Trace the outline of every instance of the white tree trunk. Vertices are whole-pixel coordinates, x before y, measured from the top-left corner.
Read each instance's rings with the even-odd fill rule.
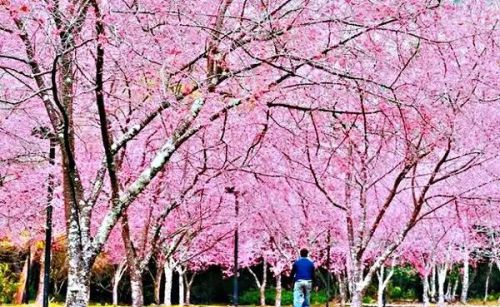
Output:
[[[260,281],[256,273],[249,267],[248,270],[254,278],[256,285],[259,290],[260,304],[260,306],[265,306],[265,291],[267,280],[267,263],[265,260],[263,263],[263,268],[262,281]]]
[[[436,287],[436,267],[433,263],[432,268],[432,270],[430,278],[430,301],[434,303],[435,301],[436,303],[436,292],[437,294]]]
[[[69,220],[69,226],[67,230],[67,238],[68,275],[65,307],[84,307],[88,306],[90,298],[90,288],[91,268],[97,255],[95,251],[84,249],[85,243],[89,244],[87,234],[91,233],[86,228],[90,223],[90,217],[83,215],[79,221],[75,217],[77,214],[76,210],[72,205]]]
[[[460,299],[460,303],[465,304],[467,303],[468,294],[469,282],[469,251],[467,247],[465,247],[464,250],[463,268],[462,283],[462,289]]]
[[[260,301],[260,306],[266,306],[265,299],[265,288],[261,288],[259,289]]]
[[[184,269],[180,266],[177,267],[177,272],[179,275],[179,306],[184,306],[185,304],[185,300],[184,302],[185,296],[185,292],[184,273],[185,273]]]
[[[491,259],[488,265],[488,271],[485,283],[485,291],[484,295],[483,302],[487,302],[488,298],[489,286],[489,282],[493,266],[493,262]]]
[[[379,307],[383,307],[384,305],[384,293],[385,287],[383,284],[384,279],[383,275],[384,267],[383,265],[380,269],[381,273],[381,276],[378,277],[378,281],[379,281],[378,285],[377,296],[377,306]]]
[[[345,307],[346,306],[347,296],[347,292],[345,278],[341,272],[340,274],[338,274],[339,289],[340,299],[340,305],[341,307]]]
[[[140,307],[144,306],[143,289],[143,283],[142,279],[141,272],[142,271],[133,269],[135,270],[132,273],[129,267],[130,275],[132,306],[135,307]]]
[[[281,273],[280,273],[276,275],[276,284],[275,303],[275,307],[281,307],[282,291],[282,278]]]
[[[429,299],[429,273],[426,271],[424,275],[423,277],[422,275],[423,291],[423,295],[422,299],[423,303],[423,307],[428,307],[429,305],[430,300]]]
[[[90,271],[84,268],[72,267],[70,263],[70,267],[68,273],[68,284],[67,288],[66,301],[65,305],[68,307],[84,307],[88,306],[90,298]],[[71,258],[70,261],[71,264]]]
[[[447,264],[443,264],[438,266],[438,274],[437,272],[438,278],[438,305],[439,307],[443,307],[446,305],[445,302],[445,294],[444,287],[446,279],[447,273]]]
[[[451,301],[454,302],[456,301],[457,296],[457,292],[459,281],[460,280],[456,279],[453,286],[451,297]]]
[[[187,283],[186,285],[185,301],[185,305],[188,306],[191,304],[191,285],[190,287]]]
[[[119,305],[118,304],[118,296],[119,280],[113,280],[112,300],[112,304],[115,306]]]
[[[142,290],[142,279],[139,273],[139,277],[135,276],[133,279],[131,276],[130,284],[130,288],[132,295],[132,306],[135,307],[140,307],[144,306],[144,296]]]
[[[172,290],[173,270],[172,264],[168,259],[165,265],[164,269],[165,277],[164,298],[164,306],[171,306],[172,304],[171,298]]]
[[[186,297],[185,304],[187,305],[191,305],[191,291],[192,285],[197,274],[196,272],[193,272],[191,276],[188,278],[186,278]]]
[[[378,280],[378,284],[377,301],[378,307],[382,307],[385,305],[384,300],[384,292],[390,280],[394,273],[395,260],[393,259],[391,266],[391,269],[387,275],[386,277],[385,274],[385,265],[382,265],[379,269],[377,273]]]
[[[35,303],[36,306],[43,306],[43,295],[45,274],[44,273],[45,254],[42,248],[42,252],[40,256],[40,265],[39,280],[37,289],[37,293]]]
[[[264,259],[263,264],[263,276],[260,291],[260,304],[261,306],[265,306],[266,305],[265,298],[265,292],[267,281],[267,263]]]
[[[185,297],[186,297],[185,301],[185,305],[188,306],[191,304],[191,287],[187,285],[186,286],[186,293]]]
[[[445,301],[447,302],[451,302],[451,298],[452,294],[451,292],[452,290],[451,281],[449,280],[447,285],[447,289],[445,295]]]
[[[362,302],[363,296],[362,292],[356,289],[353,289],[351,293],[351,307],[362,307]]]
[[[355,254],[351,256],[351,263],[349,263],[347,271],[351,273],[348,274],[348,281],[350,293],[351,303],[351,307],[361,307],[365,291],[367,287],[371,281],[371,275],[368,274],[364,277],[364,272],[365,268],[363,262],[358,260]]]
[[[116,306],[118,305],[118,294],[119,284],[124,273],[126,268],[126,260],[122,260],[119,264],[115,272],[112,280],[113,290],[113,305]]]

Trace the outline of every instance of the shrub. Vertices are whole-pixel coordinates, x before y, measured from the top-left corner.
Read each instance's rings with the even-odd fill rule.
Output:
[[[10,268],[8,264],[4,263],[0,263],[0,303],[5,304],[11,302],[15,292],[16,292],[18,286],[18,282],[16,282],[16,276],[12,273]]]
[[[260,297],[258,289],[253,289],[243,292],[239,299],[239,303],[242,305],[259,305],[260,301]],[[311,304],[321,304],[326,302],[327,298],[325,291],[321,290],[322,291],[314,292],[313,290],[311,297]],[[282,291],[282,297],[281,299],[282,305],[293,305],[293,291],[284,289]],[[275,288],[266,289],[265,295],[266,305],[274,305],[275,301]]]

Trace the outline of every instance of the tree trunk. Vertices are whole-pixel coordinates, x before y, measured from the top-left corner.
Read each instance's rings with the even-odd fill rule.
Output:
[[[90,297],[90,270],[82,266],[84,265],[71,265],[71,259],[69,260],[70,264],[68,274],[68,284],[67,288],[66,301],[65,303],[66,307],[84,307],[88,306]]]
[[[191,303],[191,291],[192,285],[197,274],[196,272],[193,272],[189,278],[187,278],[187,273],[186,276],[186,298],[185,303],[186,305],[190,305]]]
[[[426,271],[424,275],[423,277],[422,275],[423,291],[423,295],[422,299],[423,303],[423,307],[428,307],[429,305],[430,300],[429,299],[429,272]]]
[[[191,298],[191,287],[187,284],[186,283],[186,287],[185,304],[187,306],[188,306],[191,304],[190,300],[191,302],[190,296]]]
[[[438,278],[438,306],[440,307],[444,307],[445,305],[445,297],[444,288],[447,272],[447,264],[443,264],[438,266],[438,274],[437,272]]]
[[[178,280],[179,288],[179,306],[184,306],[185,304],[185,300],[184,302],[185,296],[185,289],[184,276],[185,272],[183,268],[180,266],[179,265],[177,271],[179,275],[179,282]]]
[[[377,273],[378,281],[378,294],[377,299],[378,307],[382,307],[385,306],[385,300],[384,293],[387,286],[390,280],[394,273],[395,260],[393,258],[391,266],[391,269],[387,275],[388,276],[384,276],[385,274],[385,265],[381,266]]]
[[[19,278],[19,285],[16,292],[14,296],[13,303],[16,304],[22,304],[25,294],[29,280],[28,279],[28,275],[31,265],[31,259],[33,259],[35,248],[30,247],[29,245],[28,255],[27,253],[26,259],[24,263],[22,271]]]
[[[354,287],[351,293],[351,307],[362,307],[362,303],[363,293],[357,289],[355,288]]]
[[[277,276],[276,274],[276,284],[275,303],[275,307],[281,307],[282,289],[282,277],[280,272]]]
[[[383,288],[379,286],[378,288],[377,295],[377,306],[380,307],[384,307],[384,288]]]
[[[263,264],[263,274],[261,286],[259,290],[260,296],[260,305],[262,306],[266,306],[265,297],[265,292],[267,281],[267,263],[264,259]]]
[[[366,289],[370,283],[371,279],[371,275],[364,276],[364,270],[365,268],[363,263],[355,253],[351,257],[350,262],[347,269],[348,275],[348,282],[351,301],[351,307],[361,307]]]
[[[432,270],[430,278],[430,301],[433,303],[437,302],[436,301],[436,266],[434,265],[432,265]]]
[[[464,253],[463,266],[462,285],[462,289],[460,299],[460,303],[465,304],[467,303],[468,294],[469,282],[469,251],[467,247],[465,247]]]
[[[118,294],[119,284],[124,273],[126,268],[126,260],[122,260],[119,264],[115,272],[112,280],[113,290],[113,305],[116,306],[118,305]]]
[[[154,300],[156,305],[160,305],[161,303],[160,297],[161,283],[162,276],[164,267],[163,268],[163,263],[160,261],[156,261],[156,269],[154,283]]]
[[[254,278],[256,285],[259,290],[259,294],[260,306],[264,306],[266,305],[265,300],[265,291],[267,280],[267,262],[263,260],[263,268],[262,281],[260,281],[256,273],[249,267],[248,270]]]
[[[451,290],[452,292],[451,280],[449,280],[447,285],[447,289],[445,295],[445,301],[447,302],[451,302]]]
[[[131,288],[132,306],[135,307],[140,307],[144,306],[143,291],[143,283],[141,273],[141,271],[136,269],[132,269],[129,267],[130,280]]]
[[[164,267],[165,278],[164,297],[164,306],[171,306],[172,304],[171,297],[172,291],[173,271],[173,267],[170,261],[171,260],[167,260]]]
[[[486,303],[488,299],[489,286],[489,282],[493,266],[493,262],[491,259],[488,264],[488,272],[486,277],[485,286],[485,291],[484,295],[483,302]]]
[[[112,283],[113,285],[112,300],[112,304],[115,306],[119,305],[118,304],[118,293],[119,281],[117,278],[115,281],[114,279]]]
[[[35,301],[35,305],[38,306],[43,306],[43,295],[44,283],[44,279],[45,275],[44,270],[45,256],[43,252],[42,252],[40,256],[40,265],[39,280],[37,289],[37,293]]]
[[[122,239],[124,243],[126,254],[126,258],[128,270],[130,278],[131,293],[132,305],[134,307],[142,307],[144,303],[142,273],[139,257],[136,251],[137,251],[132,241],[131,232],[127,212],[124,212],[122,219]]]
[[[458,285],[460,280],[456,279],[453,286],[451,297],[451,301],[454,302],[456,301]]]
[[[338,276],[339,286],[340,302],[340,306],[342,307],[346,307],[347,295],[345,278],[341,272]]]

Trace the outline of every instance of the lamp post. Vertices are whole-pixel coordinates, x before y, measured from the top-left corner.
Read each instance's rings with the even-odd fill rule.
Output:
[[[330,263],[331,261],[330,256],[331,240],[331,236],[330,229],[328,229],[327,236],[327,261],[326,265],[327,267],[327,274],[326,289],[327,293],[326,294],[327,298],[326,303],[326,307],[329,307],[330,295],[331,273],[330,275]]]
[[[49,305],[50,276],[51,260],[52,231],[52,212],[53,210],[52,203],[54,191],[54,176],[51,171],[48,176],[47,200],[47,204],[46,213],[47,214],[46,221],[45,244],[45,251],[44,272],[43,307],[48,307]],[[51,166],[55,166],[55,141],[54,137],[50,137],[49,162]]]
[[[235,198],[235,217],[236,223],[234,233],[234,254],[233,277],[233,305],[238,307],[238,297],[239,299],[238,290],[238,272],[239,268],[238,259],[238,253],[239,237],[238,228],[239,206],[239,202],[238,197],[239,193],[236,191],[234,187],[226,187],[225,190],[226,193],[233,194]]]
[[[45,237],[44,266],[43,303],[42,307],[48,307],[49,305],[50,275],[51,263],[52,228],[52,210],[53,212],[52,202],[54,194],[54,176],[51,169],[49,173],[48,178],[46,216]],[[55,164],[55,158],[56,136],[46,127],[38,127],[33,129],[32,134],[37,136],[42,139],[49,139],[49,163],[52,168]]]

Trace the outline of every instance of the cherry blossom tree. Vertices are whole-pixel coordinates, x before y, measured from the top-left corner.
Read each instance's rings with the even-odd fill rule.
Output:
[[[241,103],[256,100],[255,93],[280,84],[294,75],[291,71],[282,76],[280,69],[264,64],[282,59],[280,51],[272,49],[278,42],[279,37],[292,28],[305,9],[303,5],[290,2],[274,5],[257,6],[223,0],[216,8],[206,3],[212,14],[198,14],[199,1],[172,3],[159,6],[154,2],[134,2],[130,5],[121,1],[65,1],[45,2],[1,1],[2,35],[7,43],[2,45],[2,60],[7,62],[3,70],[11,72],[2,82],[14,82],[19,90],[6,93],[3,101],[14,108],[26,102],[36,103],[38,108],[46,112],[45,121],[57,137],[61,159],[70,269],[66,302],[68,306],[82,306],[88,304],[90,269],[97,255],[102,249],[112,229],[132,202],[144,191],[183,143]],[[125,187],[121,185],[120,153],[149,131],[163,131],[152,158]],[[91,217],[95,210],[103,201],[111,204],[99,221]],[[240,79],[250,72],[263,76],[258,83],[244,82]],[[259,50],[259,55],[250,54],[247,50]],[[110,184],[103,182],[107,173]],[[168,114],[162,111],[168,108],[173,111]],[[268,27],[270,20],[278,22]],[[177,124],[161,125],[166,121]],[[226,15],[240,17],[226,19]],[[86,141],[97,141],[90,146]]]
[[[472,230],[480,220],[468,207],[481,208],[481,217],[498,204],[498,112],[497,55],[497,7],[487,1],[401,1],[383,2],[355,1],[268,1],[244,0],[196,1],[0,0],[0,138],[2,142],[0,168],[1,235],[18,239],[21,232],[40,238],[47,201],[47,179],[54,175],[52,203],[56,211],[56,232],[66,234],[69,265],[66,306],[85,306],[89,303],[91,269],[99,253],[115,245],[117,224],[124,243],[113,256],[119,264],[125,252],[135,306],[143,305],[141,275],[160,245],[164,252],[165,275],[192,256],[186,236],[181,222],[169,219],[174,209],[183,217],[202,201],[215,210],[211,224],[224,217],[227,222],[204,233],[213,238],[230,231],[241,231],[247,265],[261,257],[270,264],[278,282],[296,248],[308,245],[324,266],[327,229],[335,234],[333,255],[339,264],[327,267],[347,282],[352,306],[360,307],[364,293],[377,271],[383,284],[386,279],[382,274],[402,245],[428,218],[458,211],[450,238],[444,241],[438,257],[421,254],[426,277],[428,262],[438,265],[440,300],[446,275],[461,230],[461,242],[473,242]],[[232,262],[221,246],[213,246],[207,252],[221,265],[229,269]],[[46,156],[50,146],[47,136],[55,143],[59,176]],[[244,204],[237,218],[227,193],[229,187]],[[471,245],[461,247],[464,266],[469,264]],[[182,242],[186,244],[178,256],[173,255]],[[255,241],[255,234],[264,235],[264,242]],[[220,243],[230,247],[229,239]]]

